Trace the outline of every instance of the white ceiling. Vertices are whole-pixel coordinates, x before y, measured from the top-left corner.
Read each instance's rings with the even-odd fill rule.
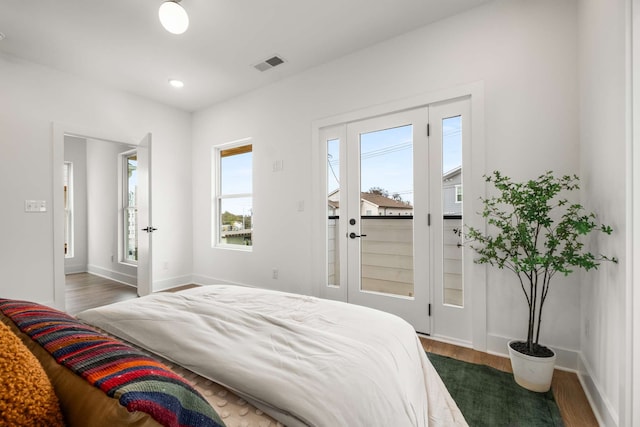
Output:
[[[188,111],[194,111],[256,88],[270,84],[285,77],[479,5],[489,0],[181,0],[190,17],[190,29],[182,35],[169,34],[161,26],[156,15],[162,0],[0,0],[0,31],[7,36],[0,43],[0,51],[58,69]],[[287,63],[261,73],[252,66],[275,54],[284,58]],[[177,90],[167,84],[169,77],[185,81],[185,88]]]

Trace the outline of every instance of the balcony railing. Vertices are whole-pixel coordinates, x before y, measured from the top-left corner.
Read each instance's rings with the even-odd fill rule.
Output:
[[[365,291],[378,292],[413,297],[414,291],[413,216],[363,216],[361,220],[361,234],[366,235],[361,241],[361,289]],[[462,251],[459,238],[453,230],[462,226],[461,215],[447,215],[442,217],[444,222],[443,269],[444,274],[443,281],[445,302],[451,304],[461,303],[462,291]],[[339,287],[340,267],[340,256],[339,240],[335,237],[343,235],[339,229],[339,217],[333,216],[328,218],[328,283]]]

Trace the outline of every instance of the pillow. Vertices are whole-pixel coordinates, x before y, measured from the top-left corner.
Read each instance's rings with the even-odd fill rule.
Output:
[[[47,370],[51,370],[52,382],[56,388],[68,426],[170,426],[218,427],[225,425],[205,399],[182,378],[158,361],[116,339],[101,333],[66,314],[52,308],[28,302],[0,299],[0,320],[9,323]]]
[[[54,389],[46,373],[37,359],[22,342],[5,324],[0,323],[0,425],[7,426],[64,426],[63,418]]]

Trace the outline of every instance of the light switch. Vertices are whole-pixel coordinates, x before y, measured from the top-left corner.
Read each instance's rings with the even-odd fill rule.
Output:
[[[46,201],[44,200],[25,200],[25,212],[30,213],[39,213],[46,212],[47,210]]]

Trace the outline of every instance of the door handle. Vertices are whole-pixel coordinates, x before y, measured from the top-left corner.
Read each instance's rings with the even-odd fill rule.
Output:
[[[145,231],[149,233],[153,232],[157,230],[157,228],[151,227],[145,227],[147,228],[143,228],[142,231]]]
[[[350,232],[352,233],[349,233],[348,237],[352,239],[363,237],[364,237],[368,236],[365,234],[359,235],[354,232]]]

